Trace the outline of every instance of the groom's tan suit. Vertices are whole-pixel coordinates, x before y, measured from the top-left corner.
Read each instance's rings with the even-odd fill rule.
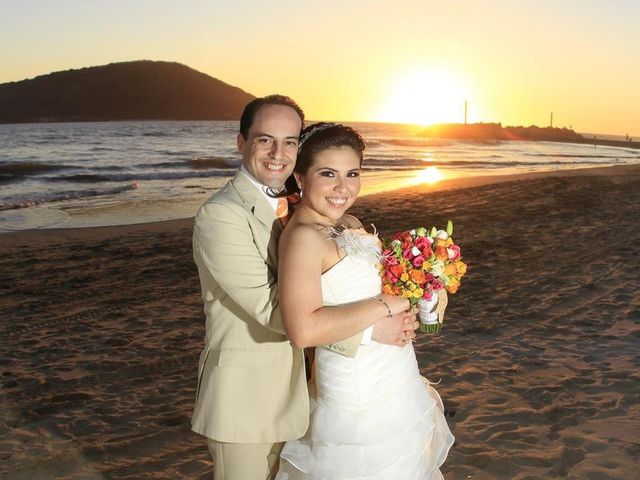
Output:
[[[192,420],[192,430],[218,442],[260,444],[281,442],[303,436],[308,426],[308,398],[302,350],[293,346],[285,335],[278,304],[277,287],[277,240],[282,228],[273,208],[265,197],[243,172],[238,172],[235,177],[200,208],[195,219],[193,242],[194,258],[198,268],[206,317],[205,347],[200,357],[195,409]],[[360,343],[361,334],[328,347],[353,357]]]

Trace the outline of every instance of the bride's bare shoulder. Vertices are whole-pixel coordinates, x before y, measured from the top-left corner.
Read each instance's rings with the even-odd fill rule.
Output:
[[[304,245],[304,247],[310,249],[325,245],[329,237],[326,229],[316,224],[299,222],[290,222],[281,234],[279,241],[280,246],[284,245],[289,246],[296,244]]]

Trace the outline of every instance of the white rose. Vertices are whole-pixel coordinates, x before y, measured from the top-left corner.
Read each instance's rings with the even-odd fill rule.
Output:
[[[432,263],[430,273],[431,273],[436,277],[437,277],[441,276],[444,272],[445,267],[443,262],[440,260],[438,260]]]
[[[413,229],[409,231],[409,233],[411,236],[415,236],[416,235],[416,231],[417,230]]]
[[[438,230],[436,234],[436,237],[439,239],[443,240],[447,240],[449,236],[447,232],[443,230]]]
[[[415,246],[413,246],[411,250],[411,252],[414,256],[418,257],[417,256],[421,255],[422,252]]]

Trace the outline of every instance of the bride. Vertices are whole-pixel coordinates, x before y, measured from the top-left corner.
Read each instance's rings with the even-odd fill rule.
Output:
[[[445,420],[440,396],[420,375],[411,341],[400,347],[372,342],[360,347],[354,359],[321,347],[315,349],[315,390],[311,388],[311,407],[309,428],[303,439],[287,442],[281,454],[280,468],[276,479],[361,479],[410,480],[443,478],[439,470],[454,440]],[[327,344],[354,334],[354,328],[362,330],[373,324],[381,311],[391,313],[389,303],[401,300],[381,295],[381,282],[377,266],[380,251],[376,237],[365,232],[357,219],[345,213],[359,194],[364,143],[359,134],[348,126],[320,122],[304,129],[301,136],[296,167],[287,184],[287,192],[299,191],[300,200],[279,241],[279,286],[280,306],[287,336],[298,347]],[[332,313],[331,306],[353,304],[354,309],[377,308],[370,321],[354,326],[353,318],[363,318],[362,311],[340,317]]]

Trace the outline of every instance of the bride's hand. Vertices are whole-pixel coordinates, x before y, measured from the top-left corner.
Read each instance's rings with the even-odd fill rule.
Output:
[[[372,338],[377,342],[385,344],[403,346],[415,339],[416,335],[414,331],[418,328],[419,324],[416,320],[416,313],[414,308],[409,311],[402,311],[391,316],[391,318],[386,317],[381,317],[373,326]]]
[[[379,298],[383,303],[387,305],[390,310],[391,315],[395,315],[404,312],[408,312],[410,308],[410,303],[408,299],[397,296],[390,295],[386,294],[381,294]]]

